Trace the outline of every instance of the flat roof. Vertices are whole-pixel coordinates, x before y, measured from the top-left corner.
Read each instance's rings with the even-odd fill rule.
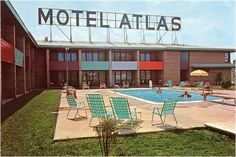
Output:
[[[191,67],[196,68],[235,68],[235,65],[233,64],[191,64]]]
[[[167,44],[147,43],[134,43],[114,42],[110,43],[106,42],[77,42],[79,41],[74,42],[58,41],[37,41],[39,47],[44,48],[63,48],[67,47],[72,48],[80,48],[84,49],[88,48],[95,49],[123,49],[130,50],[128,49],[141,50],[157,50],[176,51],[176,50],[183,51],[219,51],[232,52],[236,52],[235,48],[211,47],[199,46],[180,44]]]
[[[5,0],[7,1],[3,1],[8,7],[17,20],[24,30],[28,35],[35,45],[36,46],[42,48],[63,48],[67,47],[74,48],[82,48],[87,49],[85,48],[98,49],[115,49],[136,50],[155,50],[176,51],[211,51],[236,52],[235,48],[214,47],[198,46],[193,45],[177,44],[170,44],[150,43],[134,43],[114,42],[110,43],[106,42],[81,42],[77,41],[72,42],[66,41],[43,41],[35,40],[33,36],[27,28],[14,8],[10,2],[11,1]]]

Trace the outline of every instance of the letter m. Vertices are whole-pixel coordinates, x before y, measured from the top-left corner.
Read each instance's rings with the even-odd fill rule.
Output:
[[[42,24],[42,17],[44,21],[44,24],[47,24],[48,18],[51,18],[49,19],[50,21],[49,22],[51,26],[53,22],[53,20],[52,9],[48,9],[48,11],[46,15],[45,17],[45,15],[42,8],[38,8],[38,23],[41,24]]]

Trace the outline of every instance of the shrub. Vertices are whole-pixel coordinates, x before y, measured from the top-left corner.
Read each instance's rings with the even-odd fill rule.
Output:
[[[216,84],[219,85],[221,83],[222,79],[222,72],[218,72],[216,76]]]
[[[115,119],[111,118],[104,118],[101,123],[97,126],[96,125],[95,129],[98,135],[99,141],[101,147],[102,153],[104,156],[108,156],[109,154],[110,149],[111,145],[113,142],[116,143],[116,139],[118,132],[118,128],[117,128]]]
[[[232,84],[231,83],[231,79],[227,77],[225,78],[221,81],[221,87],[225,89],[229,89],[230,88]]]

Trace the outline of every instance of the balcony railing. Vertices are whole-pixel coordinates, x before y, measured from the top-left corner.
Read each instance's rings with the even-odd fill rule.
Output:
[[[140,68],[140,70],[163,70],[164,68],[164,62],[162,61],[152,61],[148,62],[150,61],[144,62],[146,61],[141,61],[139,62]]]
[[[67,68],[66,64],[67,64],[66,62],[59,61],[61,62],[55,61],[50,61],[50,70],[66,70]],[[79,62],[74,61],[72,62],[68,62],[68,67],[69,70],[79,70]]]
[[[112,61],[112,68],[111,66],[112,70],[137,70],[137,62],[135,61]]]
[[[81,64],[81,70],[109,70],[109,61],[82,61]]]
[[[14,62],[14,50],[13,46],[1,38],[1,60],[5,62],[13,64]]]

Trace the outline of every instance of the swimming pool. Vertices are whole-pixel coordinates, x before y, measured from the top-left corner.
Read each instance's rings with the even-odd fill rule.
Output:
[[[124,89],[122,90],[113,90],[117,93],[124,94],[128,96],[134,97],[137,99],[142,99],[153,102],[154,103],[161,103],[169,99],[173,100],[177,100],[177,102],[181,102],[198,101],[202,101],[203,99],[200,93],[192,92],[187,92],[192,96],[188,98],[179,97],[184,93],[184,91],[170,90],[166,89],[162,89],[160,94],[154,89]],[[207,101],[219,100],[222,98],[211,96],[207,96]]]

